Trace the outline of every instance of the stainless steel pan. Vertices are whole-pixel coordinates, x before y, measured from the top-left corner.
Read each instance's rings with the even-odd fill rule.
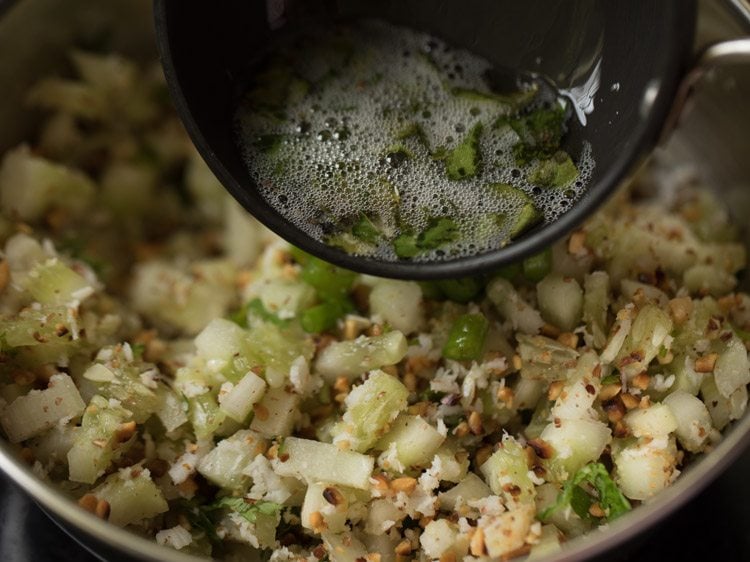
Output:
[[[31,136],[35,120],[33,114],[25,110],[23,100],[27,87],[38,78],[63,66],[67,47],[90,44],[105,38],[114,49],[139,58],[155,57],[151,28],[150,5],[146,0],[19,0],[15,2],[0,0],[0,152]],[[750,102],[750,67],[737,64],[716,70],[702,82],[692,101],[692,108],[663,152],[665,158],[677,163],[688,162],[693,164],[729,205],[739,224],[746,225],[750,210]],[[715,450],[688,468],[675,484],[652,501],[614,523],[607,532],[595,532],[586,537],[572,541],[549,561],[580,560],[597,556],[636,541],[691,498],[735,460],[750,442],[750,414],[733,426]],[[37,502],[54,520],[91,551],[107,560],[142,560],[185,561],[197,559],[157,545],[106,523],[83,511],[73,502],[34,476],[24,463],[17,459],[8,445],[0,439],[0,469]],[[697,47],[719,40],[750,34],[750,6],[741,0],[703,0],[700,5]]]

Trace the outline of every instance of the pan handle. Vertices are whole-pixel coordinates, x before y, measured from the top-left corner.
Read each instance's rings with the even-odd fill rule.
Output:
[[[682,118],[688,113],[690,102],[696,86],[710,71],[723,66],[739,63],[750,64],[750,37],[719,42],[708,47],[700,54],[690,71],[684,76],[679,86],[674,100],[661,134],[660,144],[666,141],[678,126]]]

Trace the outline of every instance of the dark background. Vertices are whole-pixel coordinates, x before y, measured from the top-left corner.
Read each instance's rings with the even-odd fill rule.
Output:
[[[645,562],[661,562],[703,560],[729,562],[750,560],[750,451],[747,451],[733,466],[691,502],[658,527],[643,545],[627,553],[622,551],[611,553],[601,560],[612,562],[630,561]],[[65,534],[31,501],[4,478],[0,478],[0,562],[96,562],[95,558]]]

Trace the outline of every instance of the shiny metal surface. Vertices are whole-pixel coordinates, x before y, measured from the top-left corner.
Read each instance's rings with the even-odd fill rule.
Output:
[[[0,150],[24,138],[33,125],[34,116],[23,117],[23,94],[33,79],[61,66],[65,47],[91,34],[96,27],[110,29],[113,46],[128,54],[153,56],[148,4],[141,0],[108,0],[102,3],[91,0],[21,0],[8,8],[0,22],[0,84],[4,98],[0,108]],[[750,67],[735,65],[718,69],[701,82],[695,93],[693,108],[662,152],[664,157],[678,163],[689,162],[718,190],[741,224],[746,224],[750,206],[750,134],[750,106],[747,94],[750,90]],[[571,541],[561,553],[546,560],[550,562],[581,560],[612,550],[646,533],[660,521],[688,501],[733,462],[750,442],[750,416],[746,415],[729,432],[713,452],[687,469],[674,486],[659,495],[655,500],[612,524],[609,530]],[[47,511],[93,550],[108,560],[156,560],[183,562],[196,559],[165,548],[107,524],[82,510],[62,494],[42,482],[16,457],[6,443],[0,441],[0,469]],[[699,24],[700,44],[741,36],[750,32],[750,12],[742,0],[707,0],[702,3]],[[8,3],[0,3],[0,10]]]

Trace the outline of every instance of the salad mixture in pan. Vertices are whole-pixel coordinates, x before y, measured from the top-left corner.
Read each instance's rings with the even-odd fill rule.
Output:
[[[694,181],[681,183],[657,164],[582,227],[543,253],[484,277],[421,283],[367,277],[332,266],[298,250],[266,231],[228,196],[195,153],[169,106],[158,67],[142,68],[124,58],[76,52],[71,57],[75,77],[44,79],[29,92],[29,103],[46,116],[34,139],[7,152],[0,163],[0,354],[0,426],[36,475],[65,491],[83,510],[180,551],[227,559],[332,561],[485,560],[549,553],[569,539],[608,524],[669,486],[695,457],[712,449],[726,426],[745,412],[750,371],[746,343],[750,338],[750,296],[734,291],[746,257],[723,208]],[[638,187],[669,181],[669,197],[642,199]]]

